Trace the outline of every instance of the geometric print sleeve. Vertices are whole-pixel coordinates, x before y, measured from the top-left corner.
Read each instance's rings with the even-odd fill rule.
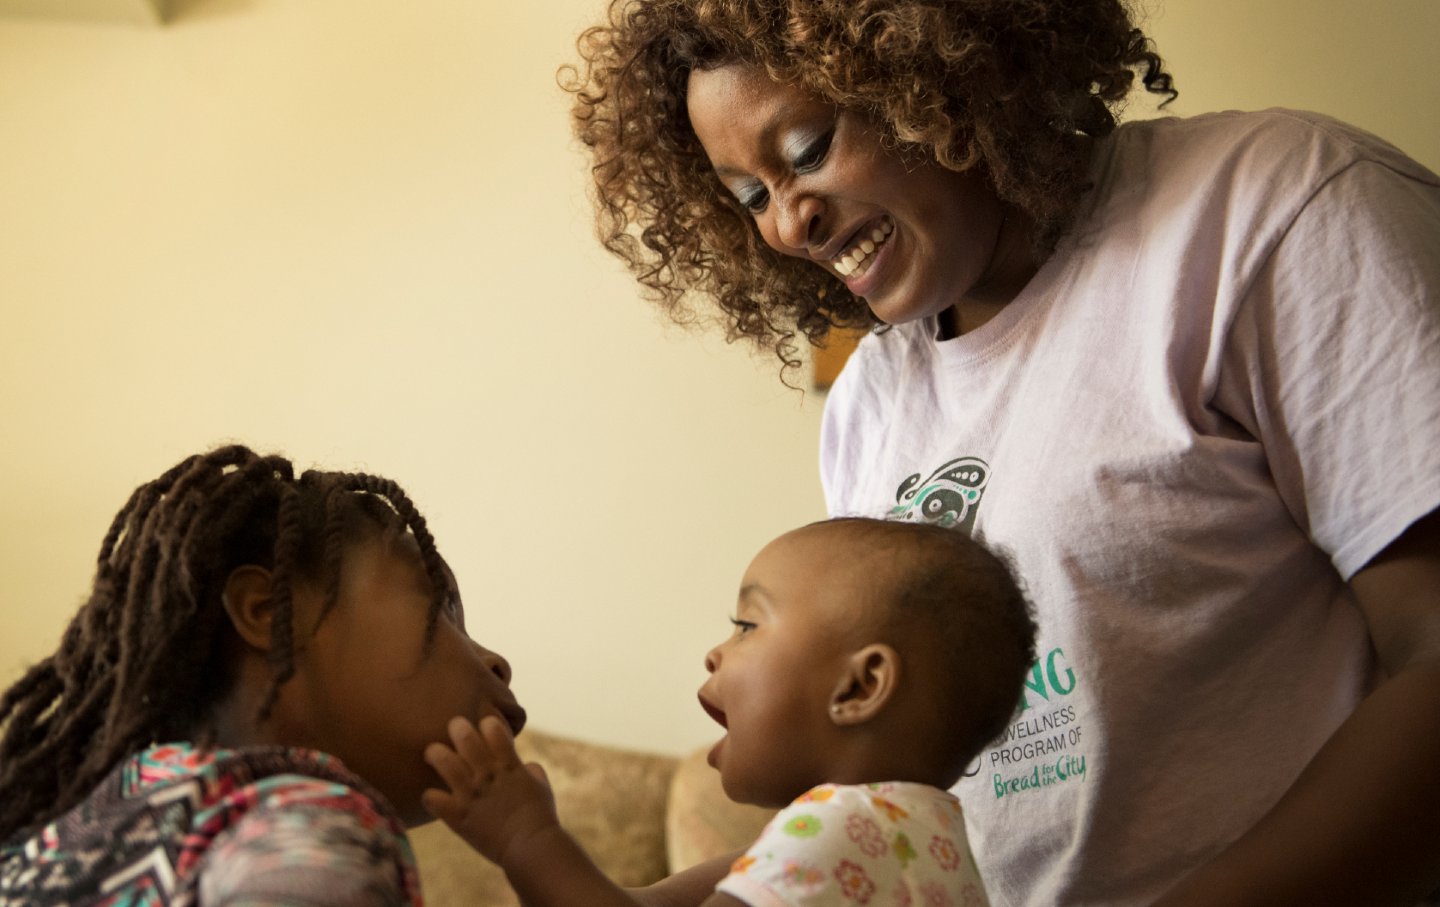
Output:
[[[383,823],[366,822],[356,811],[291,802],[280,808],[252,810],[215,840],[209,848],[199,874],[199,902],[208,907],[397,907],[412,903],[405,874],[406,856],[396,850],[404,846]]]
[[[985,907],[989,904],[967,843],[959,803],[949,792],[918,784],[899,782],[869,785],[821,785],[796,800],[777,815],[716,888],[754,907],[802,907],[806,905],[895,905],[899,907]]]
[[[419,878],[403,824],[378,793],[332,757],[314,751],[277,747],[204,749],[183,741],[150,747],[119,764],[84,801],[27,837],[0,847],[0,907],[87,907],[209,905],[213,907],[321,907],[421,904]]]

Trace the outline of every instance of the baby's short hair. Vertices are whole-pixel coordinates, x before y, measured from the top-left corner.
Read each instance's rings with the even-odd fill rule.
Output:
[[[945,743],[963,765],[1000,734],[1019,706],[1024,674],[1034,664],[1036,629],[1031,607],[1008,560],[960,530],[922,522],[844,517],[825,522],[843,531],[861,534],[867,555],[855,559],[869,574],[877,607],[871,611],[877,636],[897,647],[903,658],[930,675],[923,678],[937,713],[948,717],[952,735]],[[917,659],[905,658],[914,653],[926,653]]]

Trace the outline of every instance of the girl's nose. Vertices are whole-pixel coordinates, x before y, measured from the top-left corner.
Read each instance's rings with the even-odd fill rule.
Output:
[[[708,672],[713,674],[718,668],[720,659],[720,652],[721,646],[717,645],[706,654],[704,661],[705,667]]]
[[[505,685],[509,685],[513,674],[511,666],[505,658],[496,652],[480,647],[482,655],[482,661],[489,670],[502,680]]]

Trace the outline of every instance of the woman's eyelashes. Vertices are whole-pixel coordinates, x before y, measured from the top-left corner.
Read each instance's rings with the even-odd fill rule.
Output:
[[[807,173],[816,170],[823,164],[830,147],[834,134],[833,126],[812,141],[805,143],[791,159],[790,164],[795,173]]]
[[[802,175],[816,171],[824,164],[835,133],[835,127],[831,126],[820,135],[802,143],[794,153],[788,156],[788,166],[793,173]],[[759,214],[765,209],[769,199],[769,192],[758,180],[736,190],[735,194],[742,207],[752,214]]]
[[[768,201],[768,191],[757,182],[748,187],[738,190],[735,195],[743,208],[753,215],[761,213],[764,209]]]

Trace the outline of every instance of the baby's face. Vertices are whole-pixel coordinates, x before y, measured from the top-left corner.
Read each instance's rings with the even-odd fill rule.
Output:
[[[711,675],[698,694],[703,708],[727,731],[708,756],[710,763],[720,771],[726,792],[736,801],[781,807],[813,786],[831,780],[828,743],[836,729],[829,710],[851,653],[864,644],[863,627],[870,625],[859,611],[860,591],[870,585],[854,575],[856,553],[834,527],[819,526],[800,529],[771,542],[752,562],[742,581],[731,637],[707,654],[706,665]]]

